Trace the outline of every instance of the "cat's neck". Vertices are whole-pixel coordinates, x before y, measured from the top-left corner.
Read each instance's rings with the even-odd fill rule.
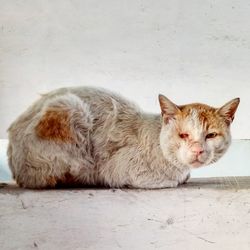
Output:
[[[162,122],[162,118],[160,115],[147,113],[145,114],[143,114],[143,121],[140,129],[142,142],[143,143],[146,145],[150,145],[154,144],[155,147],[157,145],[160,146],[160,141],[159,139],[161,130]]]
[[[160,146],[160,135],[162,123],[162,118],[160,115],[150,114],[143,114],[143,118],[142,123],[139,130],[139,143],[145,155],[148,159],[151,159],[152,153],[154,153],[154,151],[158,151],[158,155],[159,157],[163,157],[163,155]]]

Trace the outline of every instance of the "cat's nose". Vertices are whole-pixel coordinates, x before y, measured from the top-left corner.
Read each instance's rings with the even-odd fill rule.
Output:
[[[195,144],[191,147],[193,148],[191,149],[193,153],[197,156],[201,155],[204,151],[204,148],[199,144]]]

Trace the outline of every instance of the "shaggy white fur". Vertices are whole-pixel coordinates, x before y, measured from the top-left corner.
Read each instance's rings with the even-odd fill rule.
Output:
[[[174,187],[188,180],[191,169],[217,161],[226,151],[230,143],[230,126],[240,99],[235,99],[218,109],[202,104],[192,104],[181,106],[176,105],[160,94],[159,98],[162,115],[154,115],[141,112],[135,105],[119,96],[110,92],[86,87],[58,89],[43,96],[18,118],[9,128],[9,144],[8,151],[9,163],[13,176],[19,185],[28,188],[37,188],[54,187],[61,184],[78,185],[103,185],[111,187],[159,188]]]

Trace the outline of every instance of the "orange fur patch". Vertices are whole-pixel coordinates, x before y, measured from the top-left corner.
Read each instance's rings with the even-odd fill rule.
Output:
[[[183,117],[187,117],[191,114],[192,110],[196,110],[198,113],[198,118],[200,122],[203,126],[206,131],[208,131],[210,127],[211,128],[217,128],[217,133],[220,134],[220,129],[224,130],[226,126],[225,119],[217,113],[217,109],[210,106],[204,104],[194,103],[195,104],[191,104],[185,105],[180,107],[181,113],[181,119],[185,118]]]
[[[58,179],[57,183],[59,186],[62,185],[73,185],[77,183],[75,180],[75,178],[71,173],[67,172],[59,179]]]
[[[64,142],[73,142],[73,137],[70,128],[69,115],[67,111],[63,110],[47,110],[46,112],[41,119],[35,129],[38,136],[43,139],[59,141]]]
[[[55,186],[57,182],[55,177],[49,177],[47,180],[47,186],[50,187],[55,187]]]
[[[80,185],[80,183],[76,181],[74,176],[71,173],[67,172],[65,174],[60,177],[54,177],[50,176],[47,180],[47,187],[53,188],[54,187],[63,187],[72,186],[72,187]]]

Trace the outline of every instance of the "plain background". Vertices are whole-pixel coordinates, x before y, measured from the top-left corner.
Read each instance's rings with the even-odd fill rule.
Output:
[[[71,0],[28,0],[24,1],[14,0],[0,0],[0,138],[7,138],[6,130],[10,123],[34,101],[40,94],[59,87],[80,85],[101,86],[120,93],[139,104],[142,109],[152,112],[160,112],[157,97],[158,93],[163,93],[178,104],[194,102],[204,102],[211,105],[219,106],[235,97],[241,97],[241,103],[232,129],[234,138],[250,138],[250,103],[249,99],[250,93],[250,0],[222,0],[218,1],[206,0],[201,1],[195,0],[148,0],[144,1],[134,0]]]
[[[134,101],[144,110],[151,112],[159,112],[158,93],[164,94],[178,104],[202,102],[219,107],[234,97],[241,97],[241,103],[232,127],[233,139],[250,139],[250,131],[250,0],[202,0],[156,0],[107,0],[103,1],[99,0],[0,0],[0,139],[7,138],[6,130],[12,121],[43,93],[58,87],[87,85],[104,87],[119,93]],[[227,154],[217,163],[193,172],[192,177],[229,176],[250,175],[249,161],[250,149],[250,141],[234,140]],[[0,178],[6,180],[10,178],[6,155],[7,140],[0,140]]]

